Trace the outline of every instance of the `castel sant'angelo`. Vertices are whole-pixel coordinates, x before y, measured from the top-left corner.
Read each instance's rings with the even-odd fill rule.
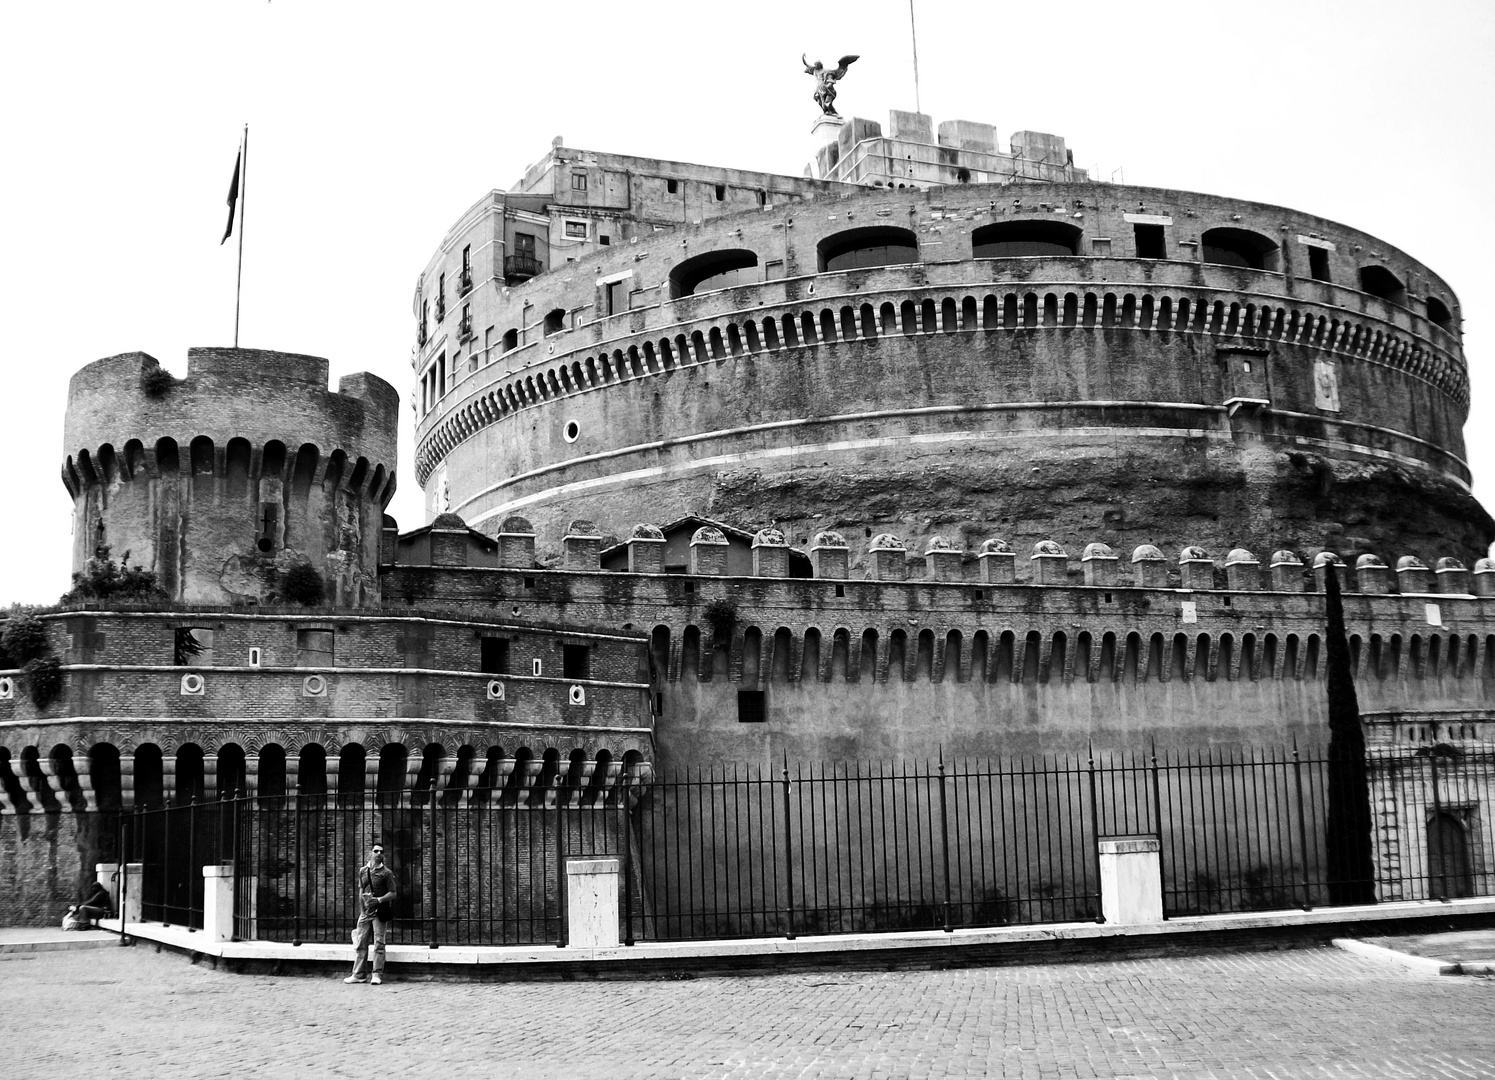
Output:
[[[0,883],[9,922],[45,920],[102,852],[110,811],[182,798],[436,788],[457,801],[500,789],[520,805],[596,798],[680,766],[1115,747],[1322,743],[1326,732],[1323,580],[1337,563],[1368,745],[1487,740],[1487,696],[1495,686],[1495,524],[1471,494],[1462,433],[1471,398],[1456,296],[1435,272],[1378,238],[1310,213],[1222,196],[1091,181],[1057,136],[1019,131],[1003,149],[992,126],[894,111],[887,125],[835,115],[825,100],[804,178],[554,146],[509,189],[488,192],[456,220],[415,282],[415,480],[425,492],[428,523],[403,533],[384,511],[395,489],[398,391],[366,373],[329,388],[325,359],[249,349],[195,348],[179,381],[141,352],[94,361],[72,377],[60,466],[74,509],[74,570],[106,548],[153,572],[168,602],[65,604],[37,615],[59,684],[42,693],[19,655],[0,656]],[[308,566],[322,582],[322,603],[293,603],[284,582]]]

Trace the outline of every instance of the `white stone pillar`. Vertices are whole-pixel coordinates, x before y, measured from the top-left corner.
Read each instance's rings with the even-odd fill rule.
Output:
[[[203,905],[204,922],[203,929],[206,941],[225,942],[233,940],[234,869],[231,863],[203,865],[204,890]]]
[[[1153,836],[1104,837],[1098,841],[1103,915],[1106,922],[1113,924],[1157,923],[1163,921],[1163,911],[1160,860],[1160,840]]]
[[[620,860],[616,858],[572,859],[566,861],[568,948],[605,948],[619,946],[619,892]]]
[[[112,906],[117,914],[119,907],[119,864],[111,862],[96,863],[96,879],[109,893]]]
[[[121,909],[121,915],[126,924],[142,922],[142,906],[144,867],[142,863],[130,863],[125,865],[123,883],[124,899]]]

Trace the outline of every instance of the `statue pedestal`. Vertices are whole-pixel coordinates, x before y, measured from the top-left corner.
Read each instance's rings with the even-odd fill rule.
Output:
[[[818,179],[823,179],[828,175],[836,160],[831,155],[830,147],[837,142],[841,130],[845,123],[845,119],[838,115],[822,113],[814,122],[811,129],[810,170],[812,176]]]

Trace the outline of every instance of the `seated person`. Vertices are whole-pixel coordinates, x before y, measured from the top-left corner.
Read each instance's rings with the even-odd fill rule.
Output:
[[[83,898],[73,911],[75,918],[83,924],[83,928],[96,927],[99,919],[113,915],[113,906],[112,899],[107,888],[95,878],[83,891]]]

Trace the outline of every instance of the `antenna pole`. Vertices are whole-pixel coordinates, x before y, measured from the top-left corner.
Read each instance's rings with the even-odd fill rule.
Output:
[[[248,127],[246,122],[243,135],[240,186],[238,267],[236,289],[234,348],[239,348],[240,306],[242,283],[242,264],[245,226],[247,219],[247,156]]]
[[[914,0],[909,0],[911,32],[911,38],[913,49],[913,70],[915,87],[916,111],[922,113],[922,108],[920,103],[917,52],[916,28],[914,14]]]

